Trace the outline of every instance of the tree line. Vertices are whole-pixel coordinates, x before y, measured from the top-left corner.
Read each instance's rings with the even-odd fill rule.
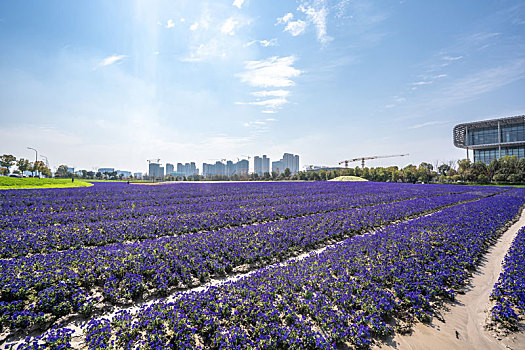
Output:
[[[5,154],[0,157],[0,175],[7,175],[11,174],[11,169],[15,164],[17,168],[12,173],[20,176],[27,171],[31,172],[33,176],[40,174],[47,177],[51,177],[52,175],[51,170],[47,167],[45,163],[41,161],[32,162],[27,159],[22,158],[18,159],[14,156],[10,154]]]
[[[506,156],[499,159],[494,159],[489,165],[482,162],[472,162],[466,159],[433,165],[424,161],[418,166],[410,164],[402,168],[395,166],[388,167],[362,168],[358,167],[352,168],[300,172],[299,174],[290,177],[291,180],[301,180],[316,181],[329,180],[341,176],[357,176],[371,181],[386,182],[427,183],[472,183],[487,184],[491,183],[506,184],[520,184],[525,183],[525,158],[518,159],[516,156]]]

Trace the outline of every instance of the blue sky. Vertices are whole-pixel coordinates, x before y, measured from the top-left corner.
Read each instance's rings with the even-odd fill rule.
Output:
[[[525,1],[375,1],[363,0],[263,1],[259,0],[197,1],[1,1],[0,6],[0,152],[33,159],[32,146],[48,157],[52,168],[64,163],[82,170],[109,166],[124,170],[145,171],[150,157],[173,163],[195,161],[200,169],[203,162],[266,154],[275,161],[285,152],[300,154],[303,165],[335,165],[341,160],[361,156],[411,153],[408,157],[369,161],[369,166],[418,164],[423,161],[436,162],[463,158],[466,152],[452,146],[452,128],[456,123],[525,114]]]

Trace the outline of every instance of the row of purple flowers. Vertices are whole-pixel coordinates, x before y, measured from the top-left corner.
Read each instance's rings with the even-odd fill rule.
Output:
[[[491,316],[492,322],[505,329],[516,332],[519,328],[519,323],[522,322],[525,315],[525,226],[519,230],[519,231],[504,259],[503,266],[503,270],[499,277],[498,281],[495,285],[490,298],[495,303],[491,311]]]

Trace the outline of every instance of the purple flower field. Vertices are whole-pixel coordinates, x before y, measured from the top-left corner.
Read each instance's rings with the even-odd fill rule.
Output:
[[[86,321],[81,341],[89,348],[202,348],[331,349],[343,346],[367,348],[373,341],[397,331],[403,331],[416,320],[428,321],[442,301],[453,298],[466,282],[487,247],[493,243],[504,226],[517,215],[525,201],[525,190],[493,187],[372,183],[249,183],[142,186],[99,183],[90,188],[0,192],[0,332],[4,343],[30,335],[43,334],[17,344],[20,349],[69,348],[73,331],[61,327],[74,318]],[[212,279],[219,279],[252,269],[257,271],[246,277],[197,292],[190,289]],[[135,313],[124,311],[110,319],[99,316],[112,307],[121,307],[158,299]],[[333,244],[322,253],[281,265],[275,263]],[[161,297],[176,295],[175,302],[162,302]]]

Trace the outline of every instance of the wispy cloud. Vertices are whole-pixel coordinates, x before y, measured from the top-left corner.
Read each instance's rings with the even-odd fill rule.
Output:
[[[328,12],[324,0],[315,0],[313,6],[308,4],[304,3],[299,6],[300,11],[307,15],[308,21],[314,24],[316,28],[317,35],[317,39],[323,44],[325,44],[329,41],[333,39],[327,35],[326,23],[326,19]]]
[[[324,0],[314,0],[312,5],[309,1],[302,1],[297,10],[306,16],[304,19],[300,19],[294,20],[294,15],[290,12],[287,13],[282,17],[277,18],[277,24],[281,24],[285,25],[284,31],[289,33],[293,36],[297,36],[303,34],[306,30],[309,24],[311,24],[315,26],[317,34],[317,39],[323,44],[324,44],[333,39],[327,35],[327,27],[326,23],[327,19],[328,11]]]
[[[444,56],[441,58],[445,61],[449,61],[449,62],[453,61],[457,61],[462,59],[464,57],[462,56]]]
[[[285,24],[292,20],[294,16],[293,15],[292,13],[288,13],[283,16],[284,17],[277,18],[277,22],[283,24]]]
[[[234,35],[235,33],[235,27],[240,23],[232,17],[231,17],[227,19],[221,27],[221,32],[224,34],[230,35]]]
[[[289,32],[292,36],[296,36],[300,35],[304,33],[307,26],[306,22],[301,20],[296,20],[298,21],[294,21],[288,22],[284,30],[284,31]]]
[[[264,47],[277,46],[278,46],[278,42],[276,38],[272,38],[274,39],[266,40],[253,40],[245,44],[248,46],[248,47],[252,45],[257,43]]]
[[[288,103],[288,100],[285,98],[272,98],[270,99],[247,102],[236,102],[236,104],[243,105],[252,105],[264,107],[265,109],[269,109],[273,111],[275,111],[281,108],[284,104]]]
[[[267,97],[271,96],[278,97],[287,97],[290,93],[290,91],[286,90],[264,90],[262,91],[252,92],[252,95],[258,97]]]
[[[244,2],[244,0],[234,0],[232,4],[234,6],[240,9],[241,9],[242,6]]]
[[[168,20],[165,27],[169,29],[169,28],[173,28],[175,25],[174,21],[172,19],[168,19]]]
[[[192,31],[196,31],[199,27],[199,23],[197,22],[195,22],[191,25],[190,25],[189,29]]]
[[[290,79],[299,76],[302,72],[292,66],[296,60],[294,56],[280,57],[275,56],[266,59],[255,61],[249,61],[245,63],[245,72],[236,75],[241,78],[241,81],[255,87],[261,87],[265,88],[270,87],[287,87],[295,85],[294,81]]]
[[[284,24],[285,26],[284,30],[285,32],[289,32],[292,36],[296,36],[300,35],[304,33],[307,26],[307,23],[304,21],[299,19],[295,21],[292,21],[294,17],[292,13],[288,13],[283,16],[284,17],[277,18],[277,23],[280,24]]]
[[[222,58],[226,57],[226,53],[218,40],[213,39],[206,43],[202,43],[192,50],[189,57],[184,57],[180,59],[183,62],[201,62],[209,59],[216,58]]]
[[[292,79],[300,75],[302,72],[294,67],[295,59],[294,55],[287,57],[273,57],[263,60],[246,62],[244,72],[237,75],[242,82],[254,87],[265,88],[277,88],[290,87],[296,85]],[[276,89],[274,90],[264,90],[252,92],[252,95],[258,98],[256,101],[244,102],[237,102],[237,104],[255,105],[263,108],[263,113],[273,113],[282,108],[288,101],[286,97],[289,95],[290,91],[282,89]]]
[[[126,55],[112,55],[103,59],[94,69],[105,66],[107,66],[120,62],[125,58],[129,56]]]
[[[415,86],[420,86],[432,84],[432,81],[419,81],[417,82],[413,82],[412,85]]]
[[[443,90],[442,94],[448,102],[461,102],[469,100],[480,95],[500,88],[514,82],[525,78],[525,59],[518,59],[496,67],[486,69],[457,80]],[[433,102],[438,104],[438,101]]]
[[[413,125],[409,127],[407,128],[409,129],[417,129],[429,126],[431,126],[443,124],[447,124],[449,122],[447,121],[431,121],[423,123]]]

